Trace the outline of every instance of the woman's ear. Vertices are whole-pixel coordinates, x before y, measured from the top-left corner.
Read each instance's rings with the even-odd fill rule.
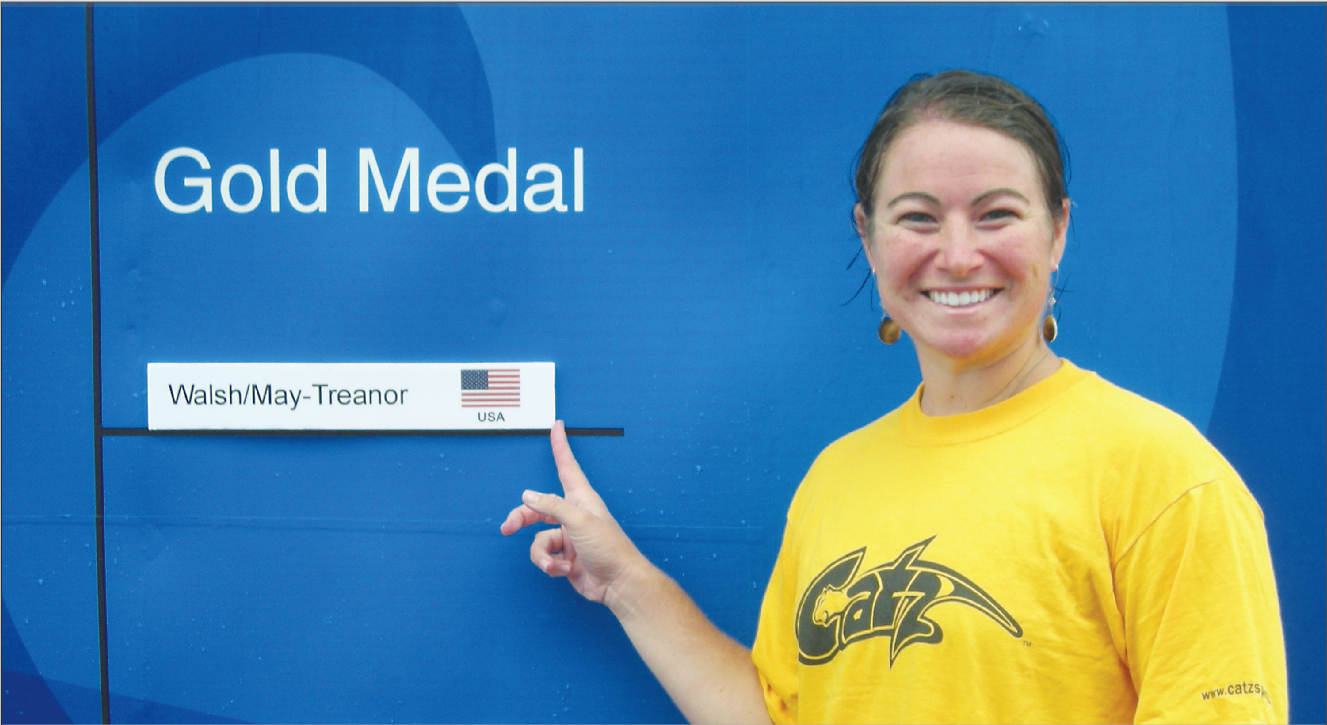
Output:
[[[860,239],[869,264],[874,274],[876,266],[873,259],[870,233],[871,223],[863,208],[862,204],[858,203],[854,207],[853,211],[855,226]]]
[[[1066,247],[1067,231],[1070,221],[1071,200],[1066,197],[1062,203],[1062,213],[1060,219],[1054,222],[1052,253],[1052,269],[1058,269]]]
[[[869,236],[869,230],[870,222],[861,203],[854,204],[853,212],[856,231],[865,244]]]

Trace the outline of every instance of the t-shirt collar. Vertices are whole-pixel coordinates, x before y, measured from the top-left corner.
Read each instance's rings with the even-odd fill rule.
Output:
[[[901,431],[906,442],[913,445],[949,445],[970,442],[998,435],[1029,420],[1055,404],[1065,391],[1091,374],[1062,358],[1062,366],[1050,376],[1012,397],[996,404],[976,411],[948,416],[926,416],[919,406],[925,383],[919,385],[914,394],[901,408]]]

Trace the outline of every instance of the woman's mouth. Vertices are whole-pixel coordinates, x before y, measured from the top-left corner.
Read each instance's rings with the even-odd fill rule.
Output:
[[[978,290],[958,292],[946,291],[926,291],[925,294],[935,303],[948,307],[965,307],[983,302],[1000,291],[997,287]]]

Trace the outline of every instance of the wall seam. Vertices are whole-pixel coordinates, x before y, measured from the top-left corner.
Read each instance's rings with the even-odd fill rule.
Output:
[[[102,723],[110,723],[110,694],[109,689],[104,507],[103,444],[101,378],[101,340],[99,215],[95,83],[93,16],[93,3],[85,4],[85,48],[88,144],[91,299],[92,371],[94,462],[95,528],[97,565],[97,590],[101,709]]]

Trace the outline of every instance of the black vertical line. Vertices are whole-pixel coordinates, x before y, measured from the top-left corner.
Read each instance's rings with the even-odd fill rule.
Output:
[[[98,142],[96,130],[93,20],[93,4],[88,2],[85,6],[85,48],[88,139],[89,156],[88,161],[90,201],[90,215],[92,374],[94,455],[95,529],[97,564],[98,619],[100,667],[101,712],[103,723],[110,723],[110,699],[109,688],[105,537],[104,514],[102,398],[101,391],[101,336],[99,214],[97,150]]]

